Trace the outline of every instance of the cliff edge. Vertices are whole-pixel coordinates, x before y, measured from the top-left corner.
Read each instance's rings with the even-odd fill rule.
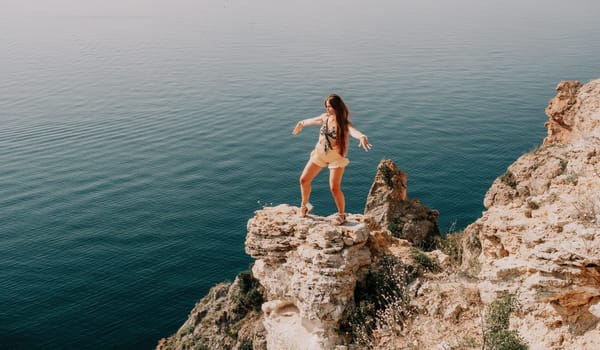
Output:
[[[347,214],[347,222],[340,226],[333,225],[333,218],[309,214],[306,218],[300,216],[300,208],[284,204],[255,211],[254,217],[248,221],[245,251],[256,260],[249,272],[244,272],[231,284],[222,284],[213,288],[193,309],[188,319],[176,334],[159,342],[157,349],[186,349],[190,348],[213,349],[344,349],[355,341],[356,316],[371,324],[368,337],[376,326],[374,320],[369,321],[356,311],[359,306],[356,293],[357,289],[373,289],[364,283],[391,257],[399,257],[393,265],[412,263],[411,250],[414,246],[430,247],[440,235],[437,225],[438,212],[423,205],[416,199],[406,199],[406,174],[399,170],[392,161],[384,160],[380,164],[368,197],[365,214]],[[390,303],[382,299],[376,305],[370,302],[373,309],[369,317]],[[379,289],[367,293],[372,296],[380,294]]]
[[[313,215],[299,218],[299,208],[284,204],[259,210],[247,224],[246,252],[256,260],[250,271],[240,274],[233,283],[216,286],[196,305],[189,318],[176,334],[159,342],[158,349],[427,349],[600,349],[600,79],[584,84],[577,82],[561,82],[546,111],[548,135],[540,147],[520,157],[494,182],[484,198],[485,213],[463,231],[440,236],[437,226],[437,212],[406,196],[406,175],[390,161],[381,161],[366,202],[364,214],[349,214],[347,225],[333,226],[330,218]]]
[[[466,229],[468,235],[479,237],[483,252],[477,257],[481,265],[479,289],[485,304],[502,294],[509,293],[517,296],[521,311],[510,320],[532,349],[600,349],[600,330],[598,323],[600,316],[600,79],[583,85],[578,82],[561,82],[557,88],[557,96],[551,100],[546,112],[550,119],[546,124],[549,132],[542,146],[522,156],[507,169],[506,173],[494,181],[483,202],[487,210],[482,217]]]

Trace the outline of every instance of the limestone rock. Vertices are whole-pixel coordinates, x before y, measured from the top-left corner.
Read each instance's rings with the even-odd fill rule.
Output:
[[[549,105],[546,109],[546,113],[550,119],[546,124],[548,131],[548,135],[544,141],[544,145],[557,144],[575,144],[589,138],[600,138],[600,101],[598,98],[598,80],[583,85],[576,81],[563,81],[556,87],[557,95],[550,101]]]
[[[483,309],[478,290],[478,284],[476,279],[462,277],[455,274],[442,274],[435,276],[429,276],[420,283],[415,290],[415,294],[411,303],[418,310],[400,337],[394,339],[386,340],[385,344],[392,346],[378,346],[377,349],[437,349],[443,343],[443,349],[453,349],[472,348],[463,345],[466,340],[473,339],[475,344],[481,345],[482,333],[480,316]]]
[[[240,296],[247,291],[241,290],[249,286],[243,286],[243,281],[251,277],[246,273],[242,273],[231,283],[222,283],[212,288],[209,293],[196,304],[186,321],[172,337],[160,339],[156,350],[168,350],[202,348],[213,350],[218,350],[226,348],[235,349],[247,348],[249,346],[257,350],[267,350],[267,345],[265,341],[265,331],[261,321],[262,315],[253,307],[249,308],[240,300]]]
[[[421,204],[418,199],[407,200],[407,174],[399,170],[392,160],[383,160],[378,164],[377,172],[366,202],[364,215],[381,228],[390,230],[395,237],[407,240],[417,246],[429,248],[434,238],[440,235],[437,224],[439,212],[431,209]]]
[[[524,314],[512,319],[527,343],[546,349],[596,349],[588,344],[598,344],[600,329],[597,318],[592,313],[600,296],[600,79],[583,85],[577,82],[563,82],[557,87],[558,93],[551,101],[546,111],[551,120],[547,123],[548,135],[542,147],[522,156],[508,168],[506,173],[495,181],[485,197],[486,213],[466,230],[476,234],[481,243],[480,267],[480,291],[485,304],[506,292],[517,295]]]
[[[308,216],[304,218],[299,216],[300,209],[284,204],[259,210],[247,223],[246,252],[256,260],[252,268],[252,275],[260,283],[263,300],[260,311],[241,317],[235,313],[241,283],[236,279],[233,284],[216,287],[194,309],[186,322],[174,336],[160,341],[158,349],[183,349],[198,346],[214,349],[230,348],[235,349],[251,344],[254,349],[288,349],[292,350],[355,349],[356,344],[347,344],[348,338],[340,333],[340,322],[348,308],[354,306],[354,295],[357,281],[364,279],[368,271],[376,269],[379,257],[392,254],[405,264],[412,263],[410,242],[393,236],[377,219],[404,220],[404,232],[413,237],[415,242],[422,242],[437,230],[437,213],[423,206],[415,200],[406,201],[406,178],[390,160],[387,164],[393,171],[392,178],[393,190],[382,188],[379,199],[369,202],[370,211],[385,213],[376,218],[358,214],[347,214],[347,223],[340,226],[332,225],[333,217]],[[449,264],[449,257],[436,250],[429,256],[443,265]],[[450,318],[455,319],[463,310],[457,307]],[[384,206],[392,211],[378,210],[377,205]]]
[[[558,93],[550,102],[546,109],[546,113],[550,119],[545,125],[548,130],[548,136],[544,141],[545,144],[559,143],[563,144],[569,141],[570,134],[573,129],[575,122],[572,117],[574,113],[571,112],[577,101],[577,93],[583,84],[577,81],[563,81],[558,85],[556,89]]]
[[[353,298],[354,288],[360,272],[371,265],[371,253],[366,244],[368,237],[368,229],[360,216],[348,214],[347,218],[348,222],[341,226],[333,226],[330,219],[312,215],[305,218],[298,217],[299,208],[283,205],[258,210],[253,218],[249,220],[245,251],[257,260],[252,269],[253,273],[265,289],[268,302],[263,305],[267,344],[269,349],[333,349],[339,342],[338,325],[347,304]]]
[[[588,311],[597,318],[600,319],[600,302],[597,303],[589,307]]]

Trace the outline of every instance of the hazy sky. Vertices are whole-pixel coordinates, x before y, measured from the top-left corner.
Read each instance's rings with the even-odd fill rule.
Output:
[[[172,15],[183,14],[209,7],[215,7],[221,3],[223,4],[229,1],[207,0],[91,0],[0,0],[0,4],[2,4],[2,13],[14,15],[55,16],[138,16],[168,14]]]
[[[518,12],[529,13],[546,13],[567,14],[572,11],[579,12],[595,11],[600,10],[599,0],[434,0],[0,0],[0,16],[154,16],[193,16],[214,18],[225,11],[237,13],[241,15],[261,13],[265,15],[281,16],[323,11],[334,16],[338,13],[357,17],[362,13],[377,12],[378,7],[401,9],[409,12],[424,13],[439,10],[478,14],[482,11],[496,12],[499,16]]]

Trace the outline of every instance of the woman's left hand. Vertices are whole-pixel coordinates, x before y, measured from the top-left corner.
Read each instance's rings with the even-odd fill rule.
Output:
[[[369,144],[368,139],[366,135],[364,135],[360,137],[358,146],[363,148],[366,151],[370,150],[372,146],[373,145]]]
[[[299,121],[296,125],[293,131],[292,132],[293,135],[295,135],[302,131],[304,124],[302,121]]]

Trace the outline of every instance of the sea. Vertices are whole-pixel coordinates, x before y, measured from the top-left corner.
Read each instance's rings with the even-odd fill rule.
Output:
[[[491,184],[520,156],[538,147],[546,135],[544,111],[560,80],[589,81],[600,77],[600,4],[596,1],[391,1],[220,1],[187,3],[186,10],[135,14],[28,14],[0,15],[0,349],[150,349],[180,327],[197,301],[219,282],[232,281],[239,272],[247,270],[253,260],[243,251],[247,222],[258,209],[284,203],[300,205],[298,178],[317,139],[318,127],[307,127],[297,136],[290,134],[297,121],[324,113],[323,99],[332,92],[341,95],[351,111],[354,125],[368,136],[373,150],[365,152],[351,139],[348,165],[342,182],[349,213],[362,213],[379,161],[391,158],[408,176],[408,196],[440,211],[439,228],[443,234],[464,229],[484,212],[483,199]],[[337,212],[328,188],[327,168],[314,180],[312,198],[315,214],[326,216]]]

